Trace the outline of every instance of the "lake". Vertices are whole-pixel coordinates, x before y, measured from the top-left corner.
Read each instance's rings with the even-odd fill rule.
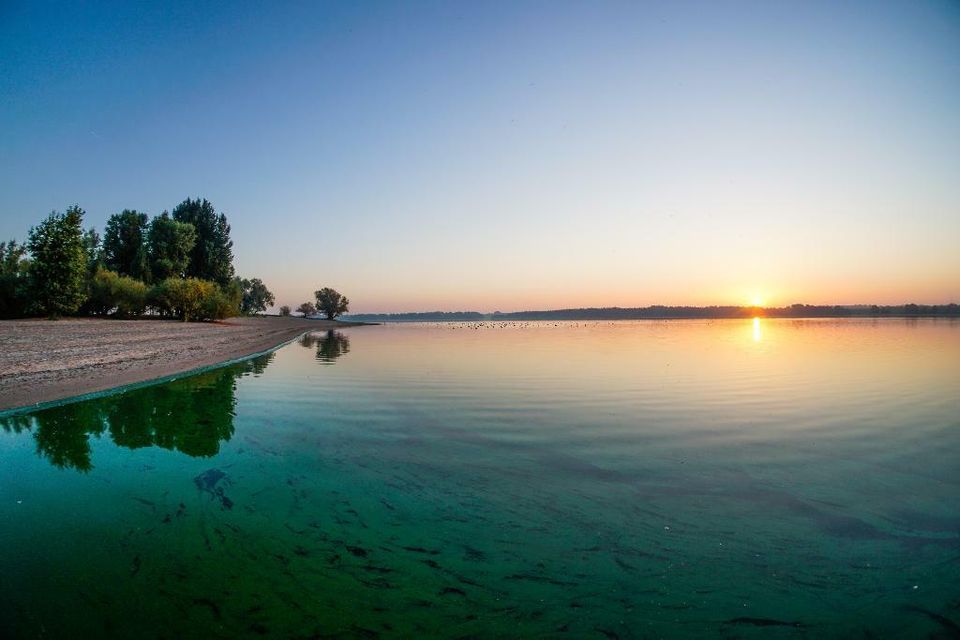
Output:
[[[440,324],[399,324],[315,333],[260,358],[162,384],[0,419],[0,637],[253,637],[404,637],[739,638],[958,637],[960,620],[960,322],[948,320],[757,320]]]

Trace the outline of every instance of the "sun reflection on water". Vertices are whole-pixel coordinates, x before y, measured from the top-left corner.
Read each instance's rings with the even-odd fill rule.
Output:
[[[752,336],[754,342],[760,342],[762,339],[762,332],[761,321],[759,317],[754,317],[752,325]]]

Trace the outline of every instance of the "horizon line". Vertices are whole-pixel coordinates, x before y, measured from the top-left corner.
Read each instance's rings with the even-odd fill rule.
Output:
[[[950,309],[960,306],[957,302],[926,304],[906,302],[898,304],[855,303],[849,304],[822,304],[792,303],[788,305],[778,306],[723,304],[717,305],[672,305],[656,304],[632,307],[614,306],[565,307],[548,309],[527,309],[512,311],[479,311],[471,309],[464,309],[453,311],[434,310],[422,311],[398,311],[352,312],[345,313],[343,317],[366,316],[442,315],[476,314],[485,316],[579,312],[602,312],[607,311],[632,312],[658,310],[726,311],[781,312],[803,310],[872,310],[937,309]]]

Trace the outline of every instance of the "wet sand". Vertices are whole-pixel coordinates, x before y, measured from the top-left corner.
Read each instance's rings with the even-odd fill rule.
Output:
[[[135,320],[127,321],[104,319],[22,320],[0,321],[0,410],[57,400],[175,374],[268,350],[312,329],[320,331],[357,325],[352,323],[273,317],[233,318],[219,323],[188,323],[164,320]]]

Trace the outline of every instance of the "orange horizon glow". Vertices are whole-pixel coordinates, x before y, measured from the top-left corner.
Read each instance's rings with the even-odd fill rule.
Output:
[[[363,264],[332,265],[321,283],[313,276],[293,275],[287,269],[274,280],[266,280],[276,295],[277,303],[295,306],[312,298],[312,292],[320,286],[333,286],[352,299],[351,313],[369,313],[447,311],[476,311],[485,313],[596,307],[636,308],[654,305],[675,306],[730,306],[776,308],[799,304],[832,306],[921,304],[933,306],[960,302],[960,257],[955,270],[943,269],[939,274],[928,272],[912,278],[905,265],[892,270],[888,263],[876,265],[876,273],[863,273],[847,278],[841,277],[842,266],[836,265],[832,276],[827,273],[794,274],[738,282],[721,277],[703,277],[701,264],[687,264],[683,270],[653,272],[644,277],[645,267],[618,271],[601,264],[579,269],[566,265],[541,264],[535,271],[528,268],[511,273],[512,262],[481,265],[452,263],[445,269],[434,268],[422,271],[400,262],[393,265]],[[766,269],[773,276],[779,276],[771,261]]]
[[[868,305],[893,306],[913,303],[921,305],[945,305],[960,302],[960,295],[938,295],[932,292],[910,296],[893,294],[858,297],[769,294],[761,295],[744,294],[683,296],[676,294],[662,296],[594,293],[587,295],[551,295],[547,292],[537,295],[514,294],[495,298],[491,296],[465,296],[462,291],[396,297],[385,292],[351,289],[345,286],[341,290],[348,294],[353,302],[351,313],[394,313],[440,311],[450,312],[463,311],[476,311],[484,313],[586,308],[641,308],[655,305],[700,307],[723,306],[763,309],[782,308],[797,304],[820,306],[863,306]],[[312,292],[299,295],[278,293],[277,304],[296,304],[311,299]]]

